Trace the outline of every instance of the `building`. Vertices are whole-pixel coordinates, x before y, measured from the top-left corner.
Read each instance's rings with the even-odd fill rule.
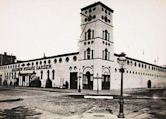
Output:
[[[3,65],[11,64],[15,63],[16,59],[16,57],[11,55],[7,55],[7,53],[5,51],[4,54],[0,54],[0,66]]]
[[[80,40],[79,41],[79,51],[71,53],[54,56],[35,59],[11,64],[7,64],[0,67],[0,81],[1,85],[11,85],[24,86],[47,87],[76,89],[79,87],[82,89],[90,89],[97,90],[108,89],[106,90],[120,88],[120,75],[119,70],[120,66],[117,62],[118,54],[114,53],[113,28],[112,20],[113,10],[107,6],[100,2],[95,3],[81,9],[81,27],[82,31]],[[162,88],[166,86],[166,68],[135,59],[127,57],[127,63],[125,68],[124,79],[124,88],[141,88],[160,87]]]

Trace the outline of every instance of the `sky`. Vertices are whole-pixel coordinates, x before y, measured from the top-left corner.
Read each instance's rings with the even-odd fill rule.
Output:
[[[61,54],[69,53],[78,51],[78,40],[79,40],[81,31],[80,26],[81,22],[80,15],[80,9],[88,5],[98,1],[99,0],[0,0],[0,54],[6,52],[10,55],[15,55],[18,60],[25,60],[38,58],[43,57],[44,52],[46,56],[51,56]],[[100,0],[105,4],[114,10],[113,17],[113,27],[114,25],[113,33],[114,47],[115,53],[125,52],[127,55],[129,57],[152,63],[159,65],[166,65],[166,0]]]

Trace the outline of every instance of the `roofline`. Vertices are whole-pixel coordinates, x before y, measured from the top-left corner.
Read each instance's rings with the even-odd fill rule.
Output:
[[[109,10],[109,11],[113,13],[115,11],[113,10],[109,7],[102,3],[103,2],[97,1],[99,2],[96,2],[83,8],[81,8],[81,12],[82,11],[88,8],[95,6],[99,4],[103,6]]]
[[[34,61],[47,59],[52,58],[62,57],[66,56],[75,55],[79,54],[79,52],[72,52],[74,53],[69,53],[63,54],[52,56],[40,58],[29,60],[19,61],[19,63],[29,62]],[[16,64],[18,63],[13,63],[11,64],[6,64],[9,65]],[[0,65],[3,66],[7,66],[5,65]]]
[[[128,57],[126,57],[127,59],[135,61],[142,63],[148,64],[149,65],[156,66],[160,68],[166,69],[166,67],[164,67],[153,64],[143,61],[132,58]],[[118,54],[114,53],[114,55],[119,57],[120,54]]]

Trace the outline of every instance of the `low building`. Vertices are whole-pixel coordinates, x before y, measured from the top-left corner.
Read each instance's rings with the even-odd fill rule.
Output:
[[[80,40],[79,41],[79,51],[71,53],[54,56],[41,58],[9,64],[4,65],[0,67],[0,83],[3,85],[31,86],[40,87],[48,87],[76,89],[80,88],[83,89],[91,89],[95,90],[110,89],[115,89],[120,88],[120,76],[119,69],[120,67],[117,61],[119,54],[114,53],[113,28],[112,20],[113,10],[107,6],[100,2],[95,3],[81,9],[81,27],[82,31]],[[137,88],[166,87],[166,68],[135,59],[127,57],[127,63],[125,68],[124,77],[124,88]]]
[[[3,65],[11,64],[15,63],[16,59],[16,57],[12,55],[7,55],[7,52],[4,52],[4,54],[0,54],[0,66]]]

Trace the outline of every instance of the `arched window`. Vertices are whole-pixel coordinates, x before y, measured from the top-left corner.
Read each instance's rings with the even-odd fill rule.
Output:
[[[47,79],[49,79],[49,75],[50,73],[48,69],[47,74]]]
[[[91,30],[89,28],[88,33],[88,40],[91,39]]]
[[[93,60],[93,53],[94,55],[93,50],[91,50],[92,52],[91,56]]]
[[[41,71],[41,79],[43,79],[43,71]]]
[[[87,59],[90,59],[90,48],[88,48],[87,51]]]
[[[108,51],[109,50],[105,49],[105,60],[109,59],[108,58]]]
[[[109,39],[108,38],[108,32],[109,31],[105,30],[105,40]]]
[[[54,79],[55,70],[52,70],[52,79]]]

